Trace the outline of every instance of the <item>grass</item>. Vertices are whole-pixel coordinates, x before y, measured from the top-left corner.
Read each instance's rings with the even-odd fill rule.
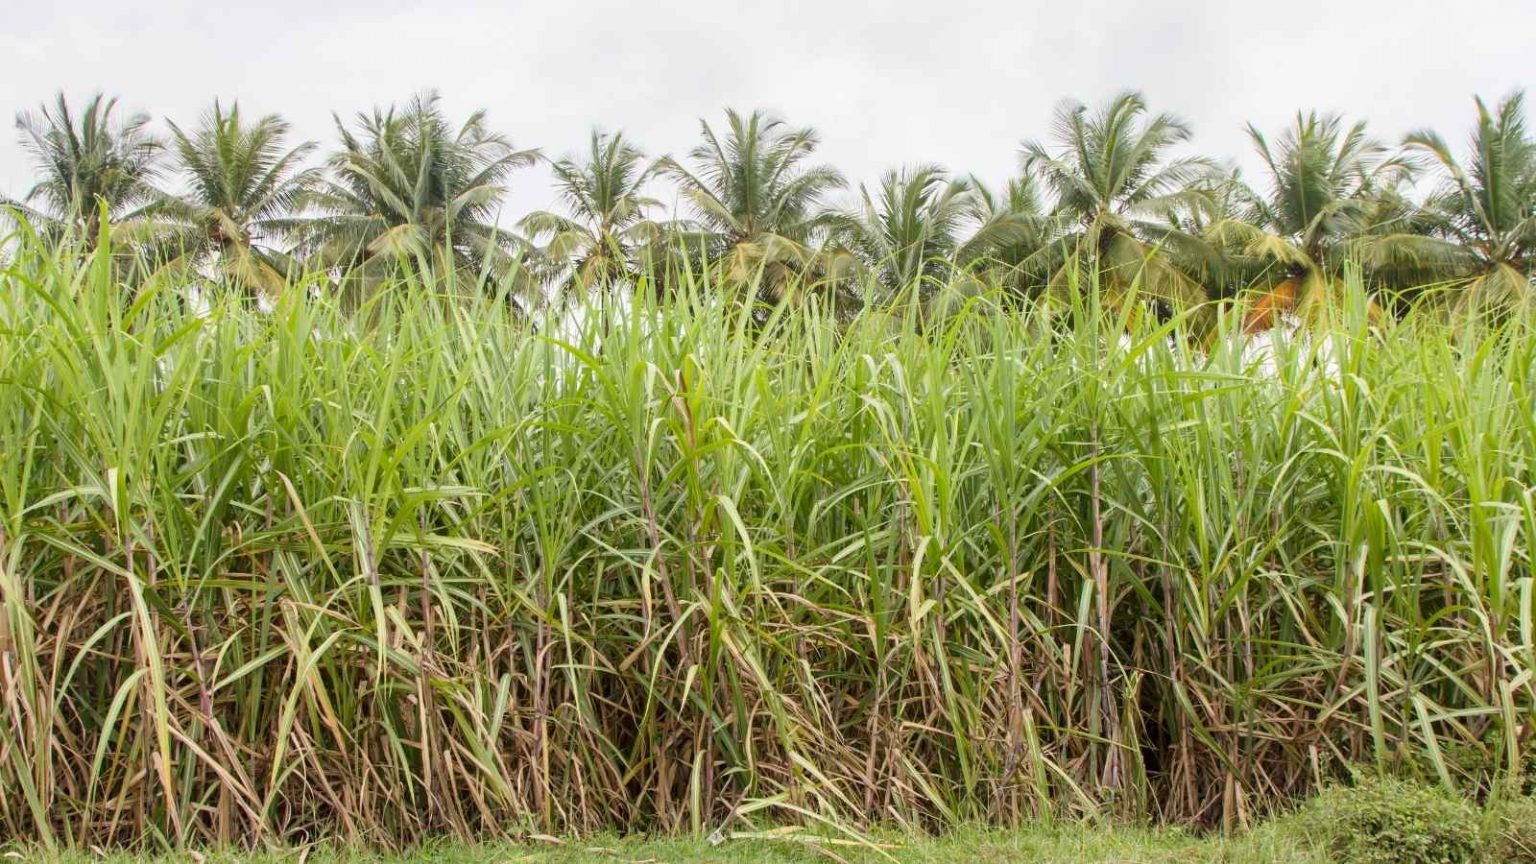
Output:
[[[938,837],[880,836],[875,849],[839,844],[822,834],[781,832],[769,838],[735,838],[716,844],[701,839],[598,836],[582,839],[487,843],[483,844],[439,843],[397,854],[342,848],[249,853],[229,852],[200,855],[200,864],[341,864],[391,864],[409,862],[428,864],[711,864],[788,864],[839,861],[849,864],[945,864],[956,861],[1074,864],[1081,862],[1115,862],[1119,864],[1219,864],[1304,864],[1330,861],[1320,849],[1295,832],[1268,829],[1238,838],[1197,838],[1181,832],[1063,825],[1007,830],[961,827]],[[163,860],[168,864],[186,861],[184,856],[50,854],[39,850],[27,853],[22,859],[37,864],[144,864]]]
[[[1256,372],[1231,321],[1159,324],[1105,309],[1090,285],[1065,309],[1009,307],[982,293],[933,316],[901,308],[843,319],[812,304],[753,317],[700,283],[573,332],[516,318],[495,298],[460,296],[453,285],[405,279],[353,309],[294,284],[268,315],[230,297],[198,317],[165,279],[126,294],[105,251],[86,257],[20,238],[0,278],[0,839],[52,846],[215,847],[312,839],[395,848],[435,837],[738,832],[789,822],[838,833],[1109,819],[1241,829],[1358,764],[1475,793],[1521,772],[1536,714],[1531,546],[1536,533],[1536,345],[1529,318],[1451,326],[1425,312],[1393,324],[1372,316],[1356,283],[1305,338],[1277,338],[1275,373]]]

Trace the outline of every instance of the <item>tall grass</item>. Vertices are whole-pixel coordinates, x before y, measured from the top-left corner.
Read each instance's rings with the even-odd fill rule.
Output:
[[[228,298],[203,317],[185,311],[176,286],[153,280],[130,296],[114,283],[108,251],[85,257],[21,239],[0,281],[0,836],[63,844],[272,842],[328,836],[395,845],[428,835],[632,829],[699,832],[758,818],[931,826],[1098,815],[1236,826],[1358,762],[1471,789],[1518,771],[1536,716],[1531,542],[1536,536],[1536,340],[1525,318],[1486,328],[1372,320],[1358,286],[1310,339],[1277,339],[1274,374],[1256,374],[1230,321],[1196,346],[1173,323],[1130,322],[1101,310],[1089,285],[1065,315],[971,299],[940,319],[897,309],[844,320],[813,305],[754,318],[699,283],[660,303],[645,290],[615,318],[571,332],[518,319],[501,303],[410,279],[348,313],[296,284],[268,315]]]

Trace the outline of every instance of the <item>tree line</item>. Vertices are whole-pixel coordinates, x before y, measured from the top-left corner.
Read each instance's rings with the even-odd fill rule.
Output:
[[[294,140],[289,124],[276,114],[252,118],[218,102],[191,128],[168,122],[168,136],[153,135],[147,114],[125,114],[116,99],[97,94],[76,108],[64,96],[16,118],[20,141],[36,165],[36,183],[18,200],[0,199],[13,218],[42,234],[96,247],[104,230],[135,267],[185,272],[188,278],[256,293],[279,292],[299,271],[328,273],[333,281],[376,284],[403,264],[546,297],[610,292],[703,270],[722,283],[750,284],[773,298],[820,291],[862,304],[964,284],[1000,287],[1023,298],[1047,293],[1090,274],[1111,298],[1133,290],[1175,306],[1261,288],[1268,301],[1290,307],[1327,292],[1351,265],[1375,288],[1411,297],[1435,285],[1461,305],[1506,306],[1531,296],[1536,257],[1536,142],[1527,127],[1521,91],[1491,105],[1478,98],[1470,139],[1460,152],[1433,130],[1418,131],[1390,144],[1337,115],[1302,112],[1279,134],[1247,128],[1262,169],[1253,180],[1209,157],[1172,155],[1192,134],[1185,119],[1151,111],[1141,93],[1121,92],[1096,109],[1071,101],[1059,106],[1047,137],[1022,142],[1018,174],[998,188],[931,163],[900,167],[854,189],[854,207],[838,207],[833,197],[850,183],[835,167],[817,163],[818,133],[763,112],[726,111],[723,122],[700,121],[700,143],[681,158],[651,158],[621,132],[594,131],[581,156],[555,159],[517,146],[489,126],[483,110],[456,121],[431,92],[337,122],[333,148]],[[542,159],[552,169],[563,206],[504,223],[498,218],[511,176]],[[674,184],[683,208],[671,214],[651,192],[660,183]]]

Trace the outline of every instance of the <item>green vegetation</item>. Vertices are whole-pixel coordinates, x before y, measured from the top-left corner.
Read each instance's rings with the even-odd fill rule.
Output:
[[[830,860],[857,864],[948,864],[955,861],[1014,862],[1021,864],[1129,864],[1327,864],[1329,860],[1318,846],[1295,831],[1264,831],[1235,840],[1198,839],[1177,831],[1157,833],[1142,830],[1065,825],[1036,827],[1023,831],[991,831],[962,827],[936,838],[898,835],[881,836],[867,846],[819,833],[802,831],[764,831],[734,836],[717,845],[698,838],[644,838],[601,835],[580,839],[549,838],[518,843],[499,842],[473,845],[435,843],[400,854],[344,848],[307,851],[209,853],[199,859],[208,864],[291,864],[301,858],[311,864],[627,864],[824,864]],[[24,860],[40,864],[185,864],[185,854],[158,858],[121,854],[53,854],[28,850]]]
[[[845,311],[919,294],[974,290],[974,276],[1022,301],[1061,294],[1069,282],[1097,281],[1110,305],[1132,290],[1166,311],[1255,291],[1268,300],[1257,314],[1264,321],[1334,301],[1348,266],[1390,305],[1432,291],[1447,304],[1500,314],[1529,301],[1536,264],[1536,142],[1527,126],[1522,92],[1491,107],[1477,99],[1475,127],[1464,156],[1432,130],[1414,132],[1394,147],[1369,135],[1365,122],[1303,112],[1278,137],[1248,128],[1262,173],[1256,186],[1209,156],[1176,155],[1193,141],[1193,129],[1177,115],[1151,112],[1141,93],[1121,92],[1096,110],[1075,101],[1062,104],[1047,137],[1022,142],[1019,174],[998,188],[928,163],[889,170],[872,189],[816,161],[820,134],[759,111],[726,111],[723,125],[700,121],[700,143],[683,158],[649,158],[624,134],[594,131],[585,154],[548,160],[566,212],[502,213],[502,200],[516,173],[546,156],[516,148],[477,111],[461,123],[447,116],[434,92],[336,123],[338,142],[319,165],[304,166],[320,149],[316,142],[288,143],[289,126],[274,115],[250,123],[218,103],[191,131],[169,122],[169,144],[154,135],[147,115],[118,119],[115,100],[96,95],[77,113],[65,99],[17,119],[23,145],[38,164],[39,182],[8,210],[34,228],[93,244],[102,226],[148,270],[179,267],[189,279],[273,296],[301,272],[329,270],[331,290],[366,295],[404,266],[495,294],[510,286],[515,303],[540,306],[552,297],[623,292],[645,272],[666,288],[709,268],[716,283],[759,290],[768,299],[831,295]]]
[[[1519,864],[1532,860],[1533,798],[1519,798],[1501,803],[1482,816],[1451,794],[1406,782],[1366,780],[1356,788],[1334,787],[1299,812],[1281,816],[1253,830],[1234,834],[1197,834],[1175,827],[1155,828],[1085,822],[1043,822],[1007,829],[973,825],[951,826],[939,836],[882,829],[854,836],[823,828],[786,825],[713,832],[707,837],[671,837],[603,832],[579,837],[532,833],[478,844],[437,838],[400,852],[326,842],[276,849],[208,849],[192,855],[201,864],[277,864],[297,860],[322,864],[392,864],[405,861],[450,864],[502,864],[533,861],[542,864],[658,864],[664,862],[771,864],[833,860],[850,864],[933,864],[965,860],[1038,864],[1092,862],[1181,862],[1185,864],[1337,864],[1380,861],[1395,864]],[[26,846],[7,855],[45,864],[131,863],[186,860],[183,853],[49,850]]]
[[[1312,804],[1309,818],[1316,823],[1315,835],[1330,838],[1331,851],[1338,860],[1371,864],[1458,864],[1471,861],[1481,845],[1481,828],[1476,811],[1463,799],[1442,789],[1430,789],[1391,779],[1369,780],[1355,787],[1329,789]]]
[[[232,291],[206,316],[187,310],[173,273],[149,277],[125,304],[109,243],[87,255],[23,234],[4,273],[0,420],[6,725],[0,726],[0,819],[7,835],[61,842],[203,842],[326,835],[396,843],[443,832],[710,830],[756,819],[919,827],[1101,816],[1241,826],[1360,762],[1477,793],[1520,773],[1530,725],[1536,353],[1529,317],[1447,326],[1435,310],[1381,320],[1354,279],[1323,324],[1270,342],[1272,372],[1260,371],[1234,313],[1192,342],[1195,311],[1163,325],[1082,285],[1065,313],[981,294],[941,315],[919,304],[852,315],[817,301],[760,309],[705,281],[645,292],[572,328],[428,276],[395,284],[355,310],[300,282],[266,315]]]
[[[1026,145],[1023,173],[1000,192],[925,165],[890,173],[846,212],[830,206],[844,178],[815,162],[815,132],[737,112],[684,162],[648,159],[618,134],[594,134],[588,159],[556,164],[567,212],[497,219],[506,178],[532,158],[475,117],[453,124],[431,95],[342,124],[343,147],[315,170],[280,122],[218,107],[163,155],[140,117],[118,124],[107,100],[24,119],[45,171],[0,250],[0,840],[59,846],[209,847],[313,842],[397,847],[441,838],[760,832],[786,824],[859,845],[867,832],[1039,826],[1019,834],[958,836],[908,854],[982,854],[979,844],[1039,844],[1039,855],[1262,855],[1358,847],[1458,860],[1493,842],[1526,843],[1503,814],[1529,780],[1536,715],[1536,313],[1529,300],[1536,164],[1518,96],[1481,115],[1472,156],[1441,159],[1444,185],[1418,203],[1405,185],[1419,155],[1446,149],[1424,133],[1397,154],[1334,119],[1306,116],[1265,150],[1273,188],[1254,192],[1204,159],[1172,156],[1190,130],[1128,93],[1099,112],[1065,106],[1051,141]],[[1374,784],[1335,802],[1318,837],[1262,828],[1235,846],[1166,834],[1073,833],[1079,820],[1238,831],[1356,773],[1415,782],[1412,795]],[[680,183],[689,213],[663,219],[646,187],[664,177]],[[176,195],[159,185],[162,170],[186,175]]]
[[[1485,837],[1484,844],[1488,859],[1506,864],[1533,864],[1536,860],[1536,797],[1520,797],[1501,803],[1493,808],[1484,827]]]

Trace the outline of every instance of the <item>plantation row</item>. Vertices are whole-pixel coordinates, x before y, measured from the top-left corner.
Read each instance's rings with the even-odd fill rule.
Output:
[[[808,290],[834,294],[850,309],[904,293],[1000,286],[1016,297],[1057,294],[1092,271],[1111,296],[1132,286],[1174,308],[1259,287],[1285,310],[1339,284],[1347,260],[1360,264],[1368,287],[1411,297],[1437,285],[1436,295],[1463,306],[1502,309],[1529,297],[1536,252],[1536,149],[1518,92],[1491,109],[1480,101],[1465,155],[1430,130],[1389,145],[1337,117],[1302,114],[1276,136],[1249,129],[1264,172],[1252,183],[1214,159],[1171,155],[1192,133],[1182,119],[1149,112],[1140,94],[1122,93],[1097,110],[1066,103],[1046,139],[1023,143],[1020,174],[999,189],[933,165],[906,166],[849,195],[837,169],[814,163],[818,134],[763,114],[727,112],[724,124],[701,123],[701,143],[683,159],[649,159],[621,134],[593,134],[587,153],[551,162],[564,207],[501,222],[501,200],[516,171],[543,157],[491,130],[482,112],[455,124],[430,94],[337,124],[338,144],[316,165],[317,144],[291,142],[286,122],[218,106],[190,129],[169,122],[167,139],[155,138],[144,115],[121,117],[114,101],[96,97],[79,110],[65,101],[18,118],[21,140],[38,165],[37,185],[11,211],[37,229],[94,242],[105,226],[142,272],[166,268],[201,281],[272,295],[302,270],[329,270],[335,288],[377,288],[402,262],[474,285],[515,289],[524,302],[631,286],[643,272],[674,284],[704,264],[715,282],[758,287],[771,297]],[[683,212],[665,213],[654,194],[659,183],[674,184]]]
[[[1065,309],[1019,301],[995,283],[937,317],[913,305],[851,313],[813,299],[763,315],[702,274],[586,316],[569,341],[539,335],[495,298],[446,295],[432,272],[384,287],[355,309],[299,283],[260,315],[228,294],[202,316],[184,309],[177,273],[151,273],[126,300],[108,242],[87,253],[21,234],[0,282],[0,837],[86,844],[258,842],[327,837],[396,844],[438,833],[715,830],[761,819],[922,827],[1092,815],[1240,826],[1359,765],[1479,794],[1528,779],[1536,706],[1532,551],[1536,530],[1536,342],[1529,313],[1447,327],[1437,312],[1378,317],[1356,276],[1300,335],[1273,334],[1261,364],[1237,322],[1223,317],[1193,340],[1181,315],[1158,327],[1096,282],[1065,285]]]

